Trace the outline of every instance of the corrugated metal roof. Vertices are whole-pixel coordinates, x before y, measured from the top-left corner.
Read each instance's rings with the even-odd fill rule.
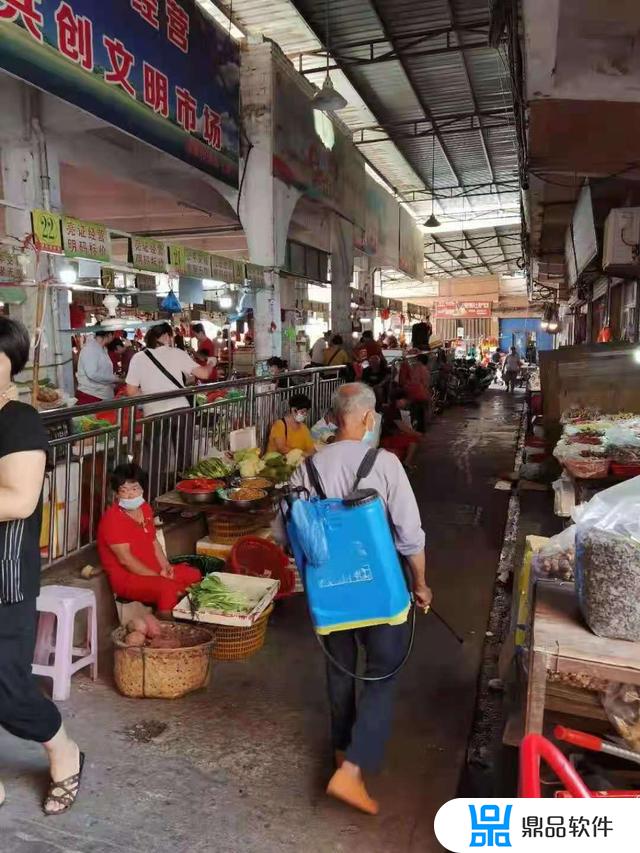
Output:
[[[375,136],[389,140],[364,143],[361,150],[374,167],[402,194],[431,188],[433,139],[419,134],[430,131],[434,120],[438,134],[435,146],[434,184],[438,197],[435,210],[440,218],[460,215],[460,198],[447,198],[448,188],[508,181],[517,183],[517,145],[512,110],[511,82],[505,57],[486,43],[489,18],[489,0],[329,0],[332,64],[340,66],[331,73],[334,84],[350,102],[339,118],[353,131],[379,126],[384,130]],[[319,54],[326,39],[326,0],[233,0],[233,18],[240,26],[273,39],[302,70],[321,67],[325,59]],[[466,212],[495,219],[495,209],[505,205],[513,216],[518,204],[518,191],[487,186],[484,197],[471,196],[466,203]],[[515,268],[505,241],[498,240],[499,230],[489,229],[496,241],[494,252],[469,250],[475,266],[484,264],[484,270]],[[429,193],[416,194],[410,205],[417,216],[428,215],[431,207]],[[443,257],[454,272],[466,266],[441,250],[433,258]],[[394,51],[393,58],[381,62],[353,63],[348,58],[370,59]],[[309,77],[310,81],[321,84],[322,73]],[[465,117],[452,126],[452,115]],[[421,121],[415,128],[400,122]],[[499,110],[501,115],[476,115]]]

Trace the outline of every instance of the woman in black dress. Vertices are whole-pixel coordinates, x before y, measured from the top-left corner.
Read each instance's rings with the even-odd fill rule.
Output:
[[[41,498],[48,442],[47,434],[35,408],[17,401],[17,392],[12,380],[26,365],[29,354],[29,335],[24,325],[5,317],[0,317],[0,725],[16,737],[42,743],[49,758],[51,782],[44,806],[46,815],[60,814],[72,806],[78,793],[84,756],[66,733],[58,709],[41,692],[31,673],[37,620],[36,602],[40,586],[40,559],[39,546],[42,504]],[[0,804],[4,802],[5,790],[0,782]]]

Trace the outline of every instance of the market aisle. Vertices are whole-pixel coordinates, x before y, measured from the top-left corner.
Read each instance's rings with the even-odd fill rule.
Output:
[[[399,691],[395,732],[385,772],[370,785],[384,805],[380,818],[367,818],[327,800],[322,791],[329,769],[323,663],[310,629],[301,596],[282,605],[272,621],[267,649],[248,664],[217,666],[209,692],[174,702],[125,700],[108,683],[95,685],[80,677],[74,681],[73,699],[65,708],[69,726],[88,754],[83,794],[75,810],[59,819],[45,820],[38,812],[44,781],[44,765],[39,747],[20,744],[0,732],[0,774],[9,782],[8,802],[0,811],[0,851],[15,853],[104,853],[121,849],[133,853],[342,853],[429,853],[440,849],[430,830],[438,806],[455,795],[474,706],[475,689],[509,495],[492,488],[496,477],[512,468],[522,398],[497,391],[488,393],[478,407],[448,411],[432,428],[413,478],[428,535],[430,582],[435,591],[435,608],[467,638],[461,648],[432,615],[420,621],[415,652],[403,675]]]

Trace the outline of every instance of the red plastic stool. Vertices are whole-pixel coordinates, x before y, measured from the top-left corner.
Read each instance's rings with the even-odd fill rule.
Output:
[[[280,580],[280,587],[277,599],[291,595],[295,592],[296,576],[289,564],[289,559],[281,548],[269,540],[258,537],[247,536],[241,538],[233,545],[228,562],[228,566],[233,573],[257,577],[272,578]]]

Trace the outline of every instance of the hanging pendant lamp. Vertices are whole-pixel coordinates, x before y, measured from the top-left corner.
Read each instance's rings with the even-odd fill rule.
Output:
[[[330,75],[330,0],[326,0],[325,4],[326,22],[326,58],[327,62],[326,75],[322,87],[315,95],[312,101],[313,110],[326,111],[338,111],[345,108],[348,104],[347,100],[334,88]]]
[[[435,181],[435,127],[433,127],[432,144],[432,168],[431,183],[432,205],[432,209],[431,214],[424,224],[424,227],[431,229],[440,227],[441,224],[435,214],[435,189],[434,185]]]

